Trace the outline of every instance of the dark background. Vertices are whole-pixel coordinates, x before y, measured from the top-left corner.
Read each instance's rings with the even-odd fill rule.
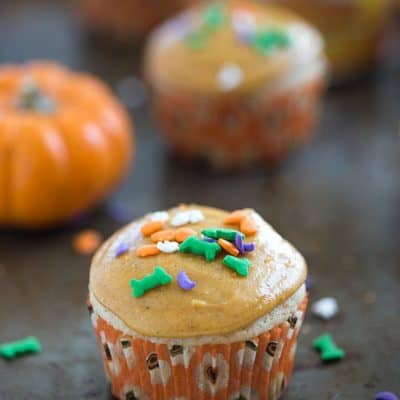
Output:
[[[108,204],[114,207],[123,207],[133,218],[147,212],[191,201],[232,209],[249,206],[256,209],[303,252],[307,259],[314,282],[310,300],[326,296],[336,296],[341,307],[340,315],[326,324],[309,314],[299,345],[296,372],[284,400],[369,399],[379,390],[400,391],[400,240],[400,168],[399,129],[400,107],[400,40],[394,39],[386,49],[386,61],[375,76],[331,90],[326,97],[324,114],[316,140],[275,171],[253,170],[234,175],[216,175],[201,169],[191,169],[170,158],[162,141],[158,136],[146,103],[132,110],[137,132],[137,154],[134,167],[128,180]],[[0,232],[0,342],[35,334],[42,341],[43,353],[9,362],[0,359],[0,399],[110,399],[109,391],[85,306],[90,259],[74,253],[70,243],[74,232],[85,226],[97,229],[107,236],[120,226],[104,206],[92,217],[72,226],[38,234]],[[140,73],[139,48],[113,47],[87,37],[65,1],[0,0],[0,62],[21,61],[37,58],[56,59],[75,69],[94,72],[118,89],[122,80]],[[311,348],[311,340],[322,332],[331,332],[348,354],[344,360],[334,365],[321,366],[318,355]],[[141,86],[136,84],[135,99],[140,102]]]

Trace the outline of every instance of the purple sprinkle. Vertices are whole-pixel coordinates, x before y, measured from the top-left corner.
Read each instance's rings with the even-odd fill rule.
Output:
[[[253,243],[244,243],[244,251],[247,252],[251,252],[255,250],[255,244]]]
[[[119,257],[129,251],[129,247],[126,243],[122,242],[121,242],[117,248],[116,253],[116,257]]]
[[[245,253],[245,247],[243,241],[243,237],[241,235],[237,234],[235,238],[235,245],[239,251],[241,255]]]
[[[205,241],[211,243],[218,241],[214,239],[206,236],[203,236],[203,241]]]
[[[177,276],[178,283],[180,287],[184,290],[191,290],[197,285],[196,282],[190,280],[188,276],[185,271],[180,271]]]
[[[309,292],[313,285],[313,279],[310,275],[308,276],[307,276],[305,284],[306,286],[306,290]]]
[[[133,214],[130,208],[126,205],[122,203],[114,202],[112,202],[108,204],[107,203],[106,210],[109,216],[117,222],[123,224],[130,222],[133,218]]]
[[[386,392],[380,392],[375,395],[374,399],[377,400],[399,400],[397,396],[394,393],[385,391]]]

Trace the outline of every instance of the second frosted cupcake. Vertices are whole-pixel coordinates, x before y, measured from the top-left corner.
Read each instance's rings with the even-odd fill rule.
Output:
[[[319,33],[295,15],[279,7],[258,5],[248,1],[228,1],[191,9],[160,27],[151,37],[148,45],[145,69],[147,78],[153,90],[155,111],[162,131],[173,149],[179,154],[189,159],[201,158],[218,167],[236,167],[259,161],[270,163],[278,161],[294,147],[306,141],[312,133],[317,117],[321,93],[324,87],[325,63],[322,40]]]

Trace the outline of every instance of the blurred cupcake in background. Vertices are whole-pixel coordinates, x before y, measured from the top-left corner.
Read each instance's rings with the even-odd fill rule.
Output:
[[[321,31],[325,39],[327,53],[330,63],[333,80],[343,80],[354,77],[371,69],[375,64],[377,53],[388,19],[390,7],[390,0],[272,0],[273,3],[284,5],[296,11]],[[264,0],[261,2],[272,2]]]
[[[145,35],[156,25],[173,14],[186,7],[197,3],[202,0],[112,0],[83,0],[79,3],[80,13],[86,23],[93,32],[110,36],[120,41],[126,42],[137,39]]]
[[[161,131],[175,152],[188,160],[202,159],[214,166],[222,168],[235,168],[262,161],[269,164],[278,162],[293,149],[309,139],[316,123],[321,97],[325,84],[326,63],[323,51],[323,42],[318,32],[297,16],[284,8],[237,0],[225,2],[216,2],[193,8],[166,22],[150,36],[145,57],[145,76],[152,90],[154,109]]]
[[[97,205],[110,193],[125,175],[133,157],[133,128],[126,111],[108,87],[98,79],[85,73],[77,73],[55,63],[39,61],[23,65],[7,64],[0,67],[0,227],[43,228],[70,221]]]

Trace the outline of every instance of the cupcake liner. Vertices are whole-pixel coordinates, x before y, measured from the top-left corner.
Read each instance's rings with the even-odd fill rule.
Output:
[[[181,157],[191,159],[196,158],[205,160],[217,167],[237,167],[262,161],[268,164],[278,162],[292,149],[308,141],[313,133],[319,112],[320,98],[324,88],[324,77],[318,76],[306,82],[274,93],[263,91],[237,98],[228,96],[216,99],[155,89],[154,96],[155,113],[162,132],[171,148]]]
[[[129,400],[277,400],[286,388],[292,372],[298,334],[303,320],[307,304],[306,297],[297,310],[285,322],[250,340],[223,344],[211,344],[186,347],[178,344],[164,343],[156,343],[137,337],[127,335],[116,329],[103,319],[101,319],[90,306],[91,317],[99,343],[107,376],[111,383],[113,395],[120,399]]]

